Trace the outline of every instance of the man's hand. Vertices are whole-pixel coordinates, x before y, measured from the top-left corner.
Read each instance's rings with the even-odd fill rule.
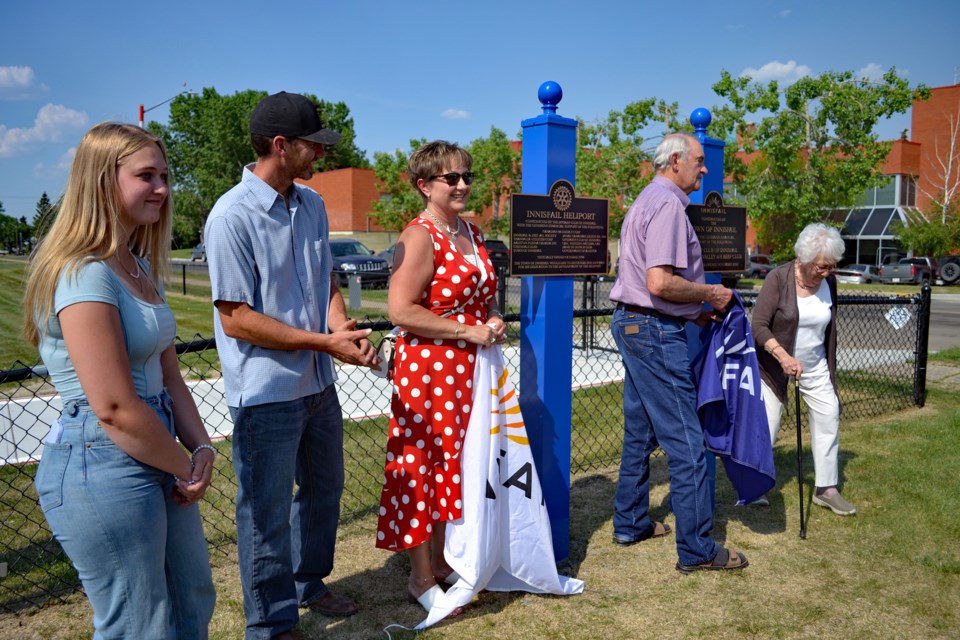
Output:
[[[709,291],[705,301],[721,316],[726,309],[733,297],[733,291],[719,284],[717,285],[709,285]]]
[[[356,330],[357,321],[352,318],[338,326],[331,327],[332,331],[330,335],[331,341],[330,347],[327,351],[334,357],[347,364],[351,364],[373,368],[379,366],[379,358],[375,349],[368,339],[371,329]]]
[[[703,310],[697,318],[690,321],[700,327],[705,327],[708,323],[713,322],[721,323],[723,320],[723,316],[713,311]]]

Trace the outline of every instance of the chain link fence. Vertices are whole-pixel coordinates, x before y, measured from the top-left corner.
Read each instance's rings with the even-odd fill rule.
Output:
[[[62,405],[42,366],[30,366],[20,362],[0,374],[0,611],[16,612],[63,599],[80,588],[76,573],[49,532],[36,499],[33,477],[48,427],[59,415]],[[930,301],[929,290],[909,297],[873,296],[841,296],[838,302],[838,379],[844,419],[884,415],[923,402]],[[622,365],[608,328],[613,314],[609,296],[612,278],[575,279],[575,308],[571,334],[573,344],[572,471],[576,473],[611,467],[619,462],[622,434]],[[362,368],[339,365],[337,387],[344,414],[344,449],[346,484],[342,501],[342,523],[361,521],[361,527],[375,528],[371,516],[377,509],[382,479],[391,385]],[[215,341],[197,336],[177,345],[180,363],[202,416],[218,450],[215,479],[200,505],[212,556],[232,557],[235,540],[234,501],[237,488],[231,462],[231,423],[225,401]],[[503,352],[515,384],[519,385],[519,329],[520,281],[506,277],[499,293],[510,339]],[[384,318],[368,318],[360,326],[374,329],[374,338],[392,327]],[[750,314],[755,295],[743,294]],[[784,432],[796,421],[784,418]]]

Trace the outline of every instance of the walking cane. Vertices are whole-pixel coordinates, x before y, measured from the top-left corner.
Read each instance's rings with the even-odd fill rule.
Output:
[[[804,516],[803,478],[801,421],[800,410],[800,399],[799,378],[795,382],[795,401],[796,421],[797,443],[797,456],[798,478],[800,509],[800,539],[806,539],[806,532]]]

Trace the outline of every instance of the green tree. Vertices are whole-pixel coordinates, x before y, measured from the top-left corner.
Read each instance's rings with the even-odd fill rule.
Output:
[[[725,148],[728,157],[739,151],[750,156],[749,165],[732,158],[726,166],[746,202],[751,219],[758,228],[761,241],[774,246],[777,257],[787,258],[800,230],[809,223],[829,220],[832,211],[851,207],[866,189],[881,184],[880,166],[891,148],[889,144],[880,143],[874,129],[878,121],[906,111],[915,97],[927,97],[928,92],[922,84],[913,88],[891,68],[878,82],[855,78],[852,72],[827,72],[815,77],[805,77],[782,89],[777,82],[755,83],[748,77],[734,78],[724,70],[713,91],[730,103],[714,110],[719,116],[716,127],[711,125],[712,134],[720,138],[735,132],[738,140]]]
[[[3,213],[4,209],[0,205],[0,246],[7,250],[11,250],[16,246],[18,237],[18,221],[14,218]]]
[[[43,219],[48,213],[52,206],[51,202],[46,192],[43,192],[36,206],[36,214],[35,219]]]
[[[647,141],[642,134],[643,130],[654,121],[662,118],[667,129],[671,128],[671,118],[676,115],[677,105],[653,98],[629,103],[622,111],[611,111],[605,119],[592,122],[580,120],[578,132],[576,189],[579,195],[586,197],[605,198],[609,199],[609,229],[612,237],[619,237],[624,216],[639,193],[652,177],[652,170],[649,165],[650,153],[644,148]]]
[[[244,166],[257,160],[250,141],[248,121],[254,107],[267,93],[262,91],[248,90],[221,96],[212,86],[197,94],[182,94],[171,101],[169,123],[165,125],[150,121],[148,128],[164,140],[168,150],[174,196],[174,237],[176,246],[188,246],[198,239],[207,215],[218,198],[239,181]],[[324,124],[342,134],[341,142],[328,148],[328,155],[316,163],[319,171],[353,166],[369,166],[362,151],[356,147],[353,121],[345,104],[320,101],[315,96],[307,95],[317,106]]]
[[[470,207],[479,213],[488,206],[492,206],[492,217],[488,231],[494,237],[503,230],[501,207],[501,201],[514,191],[518,191],[521,183],[521,153],[514,149],[504,131],[492,126],[488,137],[476,139],[468,145],[468,149],[473,158],[472,169],[476,175],[471,189],[470,200]],[[505,200],[509,207],[509,199]]]
[[[408,154],[398,149],[392,153],[378,152],[374,153],[374,174],[382,197],[373,204],[371,218],[387,231],[401,231],[423,208],[423,200],[408,182],[406,172],[408,159],[412,152],[427,142],[426,139],[410,140],[410,150]]]
[[[948,254],[960,248],[960,216],[957,215],[956,204],[944,212],[941,203],[933,202],[931,206],[931,215],[925,216],[917,210],[907,210],[908,224],[904,225],[898,221],[891,225],[891,232],[898,237],[902,246],[909,247],[915,255],[936,256]]]

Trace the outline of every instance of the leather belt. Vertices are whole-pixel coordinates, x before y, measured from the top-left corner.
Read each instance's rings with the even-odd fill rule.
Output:
[[[617,304],[617,308],[631,313],[642,315],[651,316],[659,318],[678,322],[683,326],[688,320],[684,318],[667,314],[654,309],[618,302]]]

